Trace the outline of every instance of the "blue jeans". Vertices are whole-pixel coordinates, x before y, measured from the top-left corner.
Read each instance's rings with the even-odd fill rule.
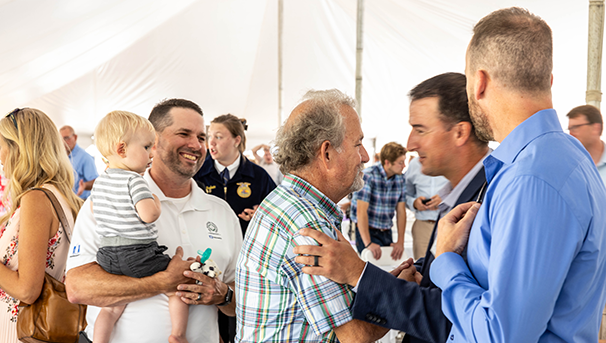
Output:
[[[369,227],[369,231],[371,242],[375,243],[381,246],[390,246],[391,243],[393,243],[392,236],[392,229],[382,230],[370,228]],[[357,223],[355,223],[356,242],[356,246],[359,253],[361,253],[365,248],[365,246],[358,229]]]

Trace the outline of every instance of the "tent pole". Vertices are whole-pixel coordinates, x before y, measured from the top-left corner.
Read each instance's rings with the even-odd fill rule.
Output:
[[[355,88],[356,106],[356,110],[360,119],[360,123],[362,120],[362,108],[361,104],[362,96],[362,67],[363,45],[363,24],[364,4],[364,0],[358,0],[357,5],[357,9],[356,34],[357,38],[356,47],[356,75],[355,79],[356,81]]]
[[[283,14],[284,16],[283,0],[278,0],[278,127],[282,126],[283,118]]]
[[[601,78],[602,52],[604,25],[604,0],[589,0],[589,12],[588,47],[587,80],[586,102],[590,105],[600,108],[601,96]]]

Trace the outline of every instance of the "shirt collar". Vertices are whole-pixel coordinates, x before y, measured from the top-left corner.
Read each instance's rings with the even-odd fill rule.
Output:
[[[338,228],[343,219],[343,215],[337,205],[312,185],[303,179],[297,176],[288,173],[284,178],[281,185],[282,185],[293,190],[296,194],[312,203],[312,205],[317,206],[321,211],[329,216],[329,220]]]
[[[540,136],[550,132],[563,132],[561,125],[557,117],[555,109],[546,109],[537,112],[517,126],[501,143],[484,162],[486,173],[486,178],[489,183],[492,178],[497,172],[503,164],[509,164],[513,163],[520,152],[531,142]]]
[[[237,159],[230,165],[226,167],[221,164],[216,160],[214,160],[214,164],[215,168],[219,174],[226,168],[228,169],[230,176],[232,179],[240,165],[241,158],[240,154]]]
[[[490,148],[486,155],[479,161],[474,166],[461,180],[453,190],[452,185],[449,181],[438,193],[443,201],[438,205],[441,214],[450,211],[462,193],[467,187],[479,171],[483,166],[483,161],[493,152]]]
[[[601,157],[597,165],[598,166],[606,165],[606,143],[602,142],[604,146],[604,149]]]
[[[190,210],[195,210],[202,211],[211,209],[211,204],[208,200],[203,198],[206,196],[211,196],[204,193],[197,185],[195,181],[191,178],[191,188],[189,201],[187,202],[182,211],[183,212]],[[150,169],[147,169],[144,175],[144,178],[148,184],[151,192],[156,195],[161,202],[168,202],[172,200],[165,195],[153,179],[150,174]]]

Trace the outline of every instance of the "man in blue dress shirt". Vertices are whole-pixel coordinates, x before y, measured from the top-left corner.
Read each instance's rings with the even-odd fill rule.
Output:
[[[96,178],[99,176],[95,165],[94,158],[77,144],[77,135],[72,127],[67,125],[60,128],[60,133],[64,140],[69,158],[74,170],[75,182],[73,190],[79,197],[85,200],[90,196],[90,191]]]
[[[495,11],[476,24],[466,57],[467,88],[471,117],[481,138],[499,141],[500,145],[484,162],[488,185],[482,205],[469,203],[456,207],[439,222],[436,258],[430,270],[431,280],[442,289],[442,309],[453,325],[448,342],[597,342],[601,311],[606,302],[603,283],[606,275],[606,191],[591,157],[577,140],[563,132],[556,113],[552,108],[551,90],[552,76],[552,37],[550,28],[543,20],[523,9],[511,8]],[[467,246],[467,263],[459,256]]]

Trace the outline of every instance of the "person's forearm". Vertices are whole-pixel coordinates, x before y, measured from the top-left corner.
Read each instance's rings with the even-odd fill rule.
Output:
[[[451,326],[441,309],[441,292],[439,288],[433,287],[422,287],[414,282],[409,282],[397,278],[373,264],[369,263],[358,285],[358,291],[351,307],[353,318],[365,321],[368,313],[372,313],[378,317],[386,320],[386,323],[381,325],[388,328],[405,332],[409,335],[424,341],[435,343],[446,343]]]
[[[357,226],[361,237],[365,247],[369,245],[371,242],[369,227],[368,216],[366,211],[362,211],[358,210],[357,217],[358,223],[357,221]]]
[[[92,190],[93,185],[96,179],[94,179],[83,183],[84,185],[84,189],[87,190]]]
[[[399,203],[397,208],[396,217],[398,236],[398,243],[403,244],[405,239],[406,222],[407,218],[406,217],[406,213],[405,204],[403,203]]]
[[[68,297],[70,302],[91,305],[101,307],[126,304],[135,301],[151,297],[168,291],[162,281],[162,276],[159,272],[152,276],[143,278],[135,278],[107,273],[95,261],[91,263],[74,268],[67,272],[65,283]]]
[[[385,328],[355,319],[335,329],[335,332],[340,342],[368,343],[376,341],[385,335],[390,330]]]
[[[231,317],[235,316],[236,301],[235,290],[235,282],[233,282],[228,284],[232,289],[235,292],[232,296],[232,301],[230,304],[223,306],[218,306],[219,310],[225,314],[226,315]]]

